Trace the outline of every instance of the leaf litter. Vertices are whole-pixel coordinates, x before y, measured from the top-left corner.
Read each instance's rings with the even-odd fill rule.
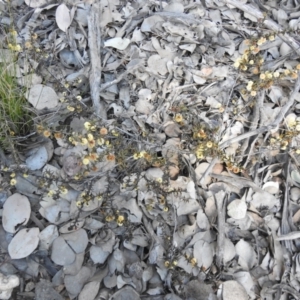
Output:
[[[29,299],[277,299],[282,298],[299,299],[298,257],[300,208],[299,141],[300,126],[299,111],[299,64],[297,3],[276,1],[158,1],[63,1],[60,5],[44,0],[24,1],[1,5],[2,27],[11,8],[17,12],[15,42],[0,49],[9,62],[16,64],[19,83],[23,86],[30,82],[25,94],[31,109],[35,114],[35,132],[22,144],[23,150],[15,155],[1,151],[1,231],[0,299]],[[11,51],[17,51],[17,61],[11,59]],[[1,40],[7,40],[7,31],[2,31]],[[10,288],[1,284],[5,281],[14,283]]]

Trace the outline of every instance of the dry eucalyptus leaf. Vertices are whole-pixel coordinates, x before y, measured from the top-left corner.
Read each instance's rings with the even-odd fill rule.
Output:
[[[178,236],[183,239],[185,239],[189,237],[194,235],[195,234],[199,231],[199,227],[198,227],[196,222],[192,225],[184,225],[179,228],[178,232]]]
[[[177,215],[179,216],[183,215],[187,215],[194,212],[198,211],[200,206],[197,200],[195,199],[189,199],[189,196],[182,193],[182,194],[179,200],[177,197],[174,200],[174,206],[176,207]],[[169,197],[168,195],[167,199],[172,203],[172,197]],[[186,200],[182,199],[184,198],[188,199]],[[203,226],[205,225],[203,224],[202,224]]]
[[[64,296],[63,298],[54,288],[54,284],[48,280],[43,279],[39,279],[41,280],[34,286],[35,288],[35,299],[48,300],[64,300]],[[25,290],[26,292],[26,287]]]
[[[283,42],[280,47],[280,54],[281,56],[285,56],[291,53],[292,51],[292,49],[287,43]]]
[[[294,188],[291,188],[290,193],[291,200],[296,201],[300,198],[300,188],[296,187],[292,187]]]
[[[84,229],[80,229],[71,233],[63,234],[61,235],[74,252],[78,254],[79,253],[84,252],[87,246],[88,242],[88,237],[86,232]]]
[[[63,234],[70,233],[75,231],[79,229],[80,228],[82,228],[85,223],[85,220],[77,220],[76,222],[73,220],[60,227],[59,232]]]
[[[178,3],[174,2],[169,4],[164,7],[164,11],[178,13],[183,13],[184,11],[184,7],[182,3]]]
[[[256,299],[257,297],[256,293],[255,292],[255,284],[250,272],[246,271],[241,271],[234,273],[234,279],[243,286],[246,291],[248,295],[251,299]]]
[[[110,254],[112,252],[106,251],[105,252],[102,248],[95,246],[91,246],[90,251],[90,257],[95,264],[98,263],[103,264],[106,260]]]
[[[75,154],[72,154],[68,156],[63,160],[63,169],[68,176],[74,176],[79,173],[82,167],[79,159]]]
[[[135,104],[135,108],[136,112],[147,115],[154,109],[154,106],[148,101],[143,99],[139,99]]]
[[[36,8],[44,6],[50,4],[54,2],[53,0],[25,0],[25,2],[28,6],[32,8]]]
[[[139,300],[141,299],[138,293],[130,286],[125,286],[125,287],[121,289],[115,293],[111,296],[111,299],[118,300]]]
[[[291,173],[291,177],[295,182],[300,183],[300,175],[298,171],[299,170],[293,170]]]
[[[94,300],[98,293],[100,285],[100,282],[93,281],[88,283],[87,282],[83,288],[78,297],[78,300]]]
[[[172,121],[168,121],[165,125],[164,123],[164,130],[165,134],[169,137],[177,137],[181,134],[181,130],[178,124]]]
[[[222,292],[223,300],[238,300],[236,299],[243,300],[248,300],[248,295],[243,286],[236,281],[230,280],[231,281],[227,281],[222,284]]]
[[[42,250],[47,250],[51,247],[52,243],[59,235],[58,231],[57,226],[53,225],[50,225],[40,232],[39,237],[39,249]]]
[[[55,19],[56,17],[56,22],[58,26],[62,31],[66,32],[67,28],[68,29],[72,22],[73,16],[71,15],[71,11],[68,8],[64,3],[62,3],[57,7],[56,12]]]
[[[258,209],[259,207],[264,206],[271,208],[280,206],[280,200],[273,195],[265,191],[260,191],[262,192],[258,192],[254,193],[253,198],[252,196],[253,200],[251,202],[252,205],[254,205],[254,207]],[[299,179],[300,181],[300,176]]]
[[[208,219],[206,215],[201,208],[200,210],[199,208],[197,215],[197,224],[199,227],[201,231],[205,231],[210,229],[210,224]]]
[[[69,210],[70,204],[67,200],[61,199],[57,200],[59,201],[55,201],[48,203],[47,202],[49,201],[42,201],[41,204],[42,207],[39,210],[40,214],[50,222],[54,223],[55,224],[60,224],[69,220],[70,218]],[[67,212],[64,211],[69,211]]]
[[[184,287],[185,292],[186,296],[186,299],[204,300],[213,299],[212,295],[213,297],[214,292],[212,288],[211,284],[205,283],[200,280],[190,280]],[[175,300],[176,298],[175,299],[171,298],[170,300]]]
[[[209,166],[211,164],[204,162],[202,163],[201,163],[196,167],[195,171],[197,178],[197,180],[200,180],[205,172]],[[206,185],[210,184],[212,179],[211,178],[210,176],[206,176],[205,178],[204,185]]]
[[[58,97],[55,91],[51,88],[41,84],[37,84],[37,85],[32,86],[26,94],[26,97],[28,101],[32,104],[35,109],[41,110],[46,108],[50,109],[55,108],[58,104]]]
[[[104,42],[104,46],[107,47],[111,47],[120,50],[125,50],[128,46],[130,44],[130,40],[126,38],[116,37],[111,39],[110,39]]]
[[[148,180],[156,180],[162,178],[164,174],[162,170],[159,168],[149,168],[146,172],[146,174],[145,175]]]
[[[19,175],[18,175],[15,177],[17,182],[15,185],[16,191],[22,194],[41,194],[41,190],[39,189],[37,184],[33,184],[32,181],[28,180],[28,178],[24,178],[23,176]]]
[[[66,289],[72,298],[75,298],[81,291],[84,285],[89,279],[92,275],[92,274],[91,270],[87,267],[83,266],[79,272],[75,275],[66,275],[64,279],[64,281]]]
[[[246,216],[247,210],[247,204],[242,200],[233,200],[232,203],[231,201],[227,207],[227,212],[229,216],[235,219],[242,219]]]
[[[297,115],[293,113],[288,114],[285,118],[285,122],[286,124],[289,128],[293,128],[296,124],[296,121]]]
[[[45,146],[43,146],[43,145],[31,150],[28,154],[30,155],[26,160],[26,164],[29,169],[32,170],[38,170],[40,169],[47,163],[48,159],[48,152]]]
[[[147,62],[148,66],[153,73],[161,75],[166,75],[168,71],[167,66],[168,59],[162,59],[160,56],[155,54],[155,55],[150,56]]]
[[[278,182],[270,181],[268,182],[267,182],[263,185],[262,189],[269,193],[274,195],[278,193],[279,191],[279,184]]]
[[[16,193],[9,197],[8,197],[4,204],[3,208],[2,219],[3,228],[8,232],[10,233],[14,233],[18,230],[18,226],[25,225],[28,223],[30,217],[31,209],[30,203],[27,197],[18,193]]]
[[[19,259],[24,258],[28,256],[35,250],[38,245],[39,241],[39,232],[40,234],[39,228],[35,228],[25,229],[25,228],[21,230],[13,237],[8,247],[8,251],[11,258],[14,259]]]
[[[70,69],[74,68],[78,68],[82,67],[81,63],[78,58],[75,54],[75,52],[65,48],[65,49],[59,52],[59,57],[61,62],[66,68],[70,68]]]
[[[87,16],[87,7],[81,4],[80,3],[77,7],[76,13],[75,16],[75,20],[83,26],[87,26],[88,25]]]
[[[195,243],[193,252],[193,256],[197,259],[197,263],[198,267],[203,267],[205,270],[209,268],[211,265],[213,261],[214,253],[213,244],[208,243],[202,240],[200,240]]]
[[[82,268],[85,256],[85,254],[83,251],[82,253],[76,254],[75,261],[71,264],[64,266],[64,274],[69,275],[76,275],[80,270]]]
[[[224,258],[224,263],[230,262],[235,256],[236,254],[235,246],[234,245],[229,238],[225,238],[224,249],[224,255],[223,260]]]
[[[75,260],[76,257],[74,252],[66,242],[63,237],[59,237],[54,240],[52,246],[51,258],[56,264],[64,266],[72,264]]]
[[[157,15],[153,15],[155,16],[151,16],[148,18],[144,19],[144,20],[141,26],[141,31],[144,32],[151,32],[154,27],[160,22],[163,22],[164,20],[163,18]]]
[[[237,255],[239,255],[239,263],[242,267],[245,270],[249,270],[257,263],[256,254],[252,246],[247,242],[242,239],[235,245]]]

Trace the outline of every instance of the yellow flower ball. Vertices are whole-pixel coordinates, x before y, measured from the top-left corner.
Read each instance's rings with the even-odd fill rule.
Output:
[[[97,139],[97,144],[99,145],[103,145],[105,142],[106,141],[102,138],[98,138],[100,139]]]
[[[292,78],[294,79],[298,78],[298,76],[297,72],[293,72],[291,75]]]
[[[178,124],[179,123],[183,121],[183,116],[180,114],[176,114],[174,118],[174,122],[175,120]]]
[[[94,139],[93,135],[89,133],[87,136],[88,141],[90,141],[94,140]]]
[[[88,130],[90,129],[91,125],[91,123],[89,122],[85,122],[84,125],[85,129]]]
[[[49,138],[51,136],[51,132],[49,130],[45,130],[43,133],[44,137]]]
[[[88,165],[89,163],[89,159],[88,158],[84,158],[82,161],[82,162],[84,165]]]
[[[121,223],[124,222],[125,219],[124,216],[120,215],[117,217],[117,222]]]
[[[190,262],[192,266],[196,266],[197,263],[197,259],[196,258],[192,258],[190,261]]]
[[[266,77],[266,75],[264,74],[260,74],[260,79],[264,80]]]
[[[81,140],[81,144],[84,145],[88,144],[88,140],[86,138],[82,138]]]
[[[68,193],[68,189],[65,187],[60,187],[60,191],[62,195],[66,195]]]
[[[212,148],[213,147],[213,143],[210,141],[209,140],[206,144],[207,149],[208,148]]]
[[[13,50],[17,52],[21,52],[22,50],[21,46],[19,44],[15,46]]]
[[[15,184],[16,186],[17,180],[13,178],[13,179],[10,180],[10,185],[14,186]]]
[[[104,127],[100,128],[99,134],[100,133],[102,135],[107,135],[108,131],[105,127]]]
[[[156,179],[157,182],[162,183],[163,181],[161,177],[160,177]]]
[[[238,62],[237,60],[234,64],[235,69],[236,68],[239,68],[240,64],[239,60]]]

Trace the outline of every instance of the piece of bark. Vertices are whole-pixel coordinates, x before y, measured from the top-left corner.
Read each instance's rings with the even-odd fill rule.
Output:
[[[90,51],[91,70],[90,73],[89,78],[91,97],[96,115],[105,120],[107,119],[107,115],[104,103],[100,99],[101,70],[101,35],[100,24],[99,20],[101,19],[100,6],[100,2],[94,0],[94,3],[89,6],[88,11],[88,40]]]

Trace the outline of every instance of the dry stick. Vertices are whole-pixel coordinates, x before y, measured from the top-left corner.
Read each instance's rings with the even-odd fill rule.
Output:
[[[219,268],[223,266],[224,261],[224,257],[225,233],[225,205],[224,201],[226,197],[226,193],[224,190],[220,190],[218,193],[214,194],[215,202],[217,207],[218,219],[218,228],[219,230],[217,240],[217,261],[216,261]]]
[[[256,129],[259,121],[260,115],[260,111],[263,106],[263,103],[265,95],[265,91],[261,91],[263,92],[260,92],[257,100],[257,103],[254,108],[254,116],[252,120],[252,122],[249,129],[251,131]],[[241,159],[242,160],[244,153],[248,147],[249,145],[249,139],[246,139],[243,144],[241,148],[241,154],[242,152]],[[248,157],[246,163],[245,162],[244,167],[245,169],[250,159],[250,155],[254,148],[252,145],[251,145]]]
[[[227,147],[231,144],[252,136],[263,133],[267,131],[270,131],[276,128],[282,121],[286,114],[294,103],[294,100],[300,88],[300,84],[299,71],[298,73],[298,77],[293,90],[287,103],[284,105],[274,121],[269,124],[265,126],[263,126],[255,130],[246,133],[236,137],[228,140],[220,144],[218,148],[223,149]]]
[[[88,7],[88,18],[87,16],[88,23],[88,41],[90,50],[91,66],[91,70],[89,78],[90,85],[91,97],[95,111],[95,114],[106,120],[107,116],[105,107],[104,103],[100,99],[100,95],[101,73],[101,37],[100,24],[99,20],[101,19],[100,8],[100,4],[98,1],[94,1],[94,3]]]
[[[287,164],[286,169],[286,174],[285,189],[283,202],[283,206],[281,222],[281,234],[283,235],[287,234],[291,232],[291,228],[289,222],[290,215],[289,206],[289,183],[290,169],[290,165],[291,161],[289,160],[285,163]],[[287,249],[292,252],[293,250],[293,242],[289,240],[287,240],[283,242],[283,243],[286,248]],[[288,154],[285,155],[288,157]]]
[[[251,5],[244,4],[239,1],[235,0],[225,0],[225,3],[228,4],[232,5],[241,10],[259,19],[263,20],[264,25],[269,29],[273,31],[279,32],[283,30],[283,28],[274,21],[269,18],[265,18],[265,15],[259,10],[255,7]],[[293,39],[290,35],[286,34],[279,33],[278,36],[286,43],[299,55],[300,55],[300,49],[299,45],[294,38]]]

